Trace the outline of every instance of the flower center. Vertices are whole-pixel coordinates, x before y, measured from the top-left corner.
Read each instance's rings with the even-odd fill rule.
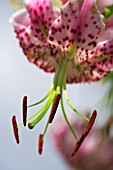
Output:
[[[27,119],[27,121],[34,119],[33,121],[28,124],[28,126],[30,129],[34,128],[37,124],[45,115],[49,109],[50,107],[54,102],[58,94],[61,96],[60,101],[63,114],[66,121],[72,133],[76,139],[77,139],[76,135],[71,126],[66,115],[66,114],[63,102],[63,96],[64,96],[70,108],[80,116],[86,120],[87,122],[88,120],[88,118],[83,115],[74,108],[70,102],[67,94],[66,87],[66,82],[68,67],[69,61],[65,60],[67,59],[60,58],[58,64],[54,78],[53,83],[50,89],[44,98],[38,102],[28,106],[28,108],[34,106],[36,106],[45,101],[44,105],[40,108],[37,112]],[[44,135],[46,132],[47,128],[49,124],[49,119],[48,119],[45,130],[44,131]],[[20,125],[23,123],[18,124]]]
[[[76,110],[69,100],[66,88],[66,82],[68,67],[70,61],[67,60],[63,58],[60,58],[57,65],[56,72],[54,78],[53,83],[48,93],[45,95],[46,96],[36,103],[27,106],[27,99],[26,95],[23,99],[23,122],[17,125],[19,126],[23,124],[26,126],[26,121],[28,121],[32,120],[28,125],[29,128],[32,129],[38,124],[45,115],[51,106],[52,104],[52,108],[46,124],[44,131],[41,135],[42,137],[40,141],[39,142],[40,149],[39,153],[42,153],[42,149],[41,151],[43,144],[42,146],[44,136],[50,123],[52,123],[54,117],[59,103],[60,102],[63,115],[66,122],[73,135],[77,142],[79,141],[67,117],[63,101],[64,96],[69,107],[82,118],[89,122],[89,119]],[[31,107],[36,106],[44,102],[45,102],[43,106],[34,114],[28,118],[27,117],[27,111],[26,109]]]

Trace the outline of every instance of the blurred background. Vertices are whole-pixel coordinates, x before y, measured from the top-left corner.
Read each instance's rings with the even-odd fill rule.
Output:
[[[17,117],[17,121],[19,122],[21,121],[22,111],[21,113],[22,108],[21,105],[23,96],[26,95],[28,96],[28,103],[30,104],[42,98],[46,93],[49,89],[53,78],[53,74],[47,74],[42,71],[35,66],[29,63],[19,47],[17,39],[15,38],[15,34],[12,26],[9,22],[10,16],[17,10],[8,6],[7,0],[0,1],[0,63],[0,170],[25,170],[23,169],[32,170],[68,170],[70,169],[64,162],[62,158],[54,147],[50,132],[50,128],[52,128],[52,125],[49,127],[48,132],[45,138],[44,143],[44,148],[42,156],[38,155],[37,146],[37,142],[39,133],[43,132],[48,115],[32,130],[23,127],[19,127],[20,139],[21,141],[19,145],[16,144],[13,134],[11,122],[11,118],[14,113]],[[68,85],[68,93],[71,101],[74,106],[80,111],[85,111],[91,108],[96,109],[95,105],[104,94],[106,87],[95,83],[92,84],[80,85]],[[61,117],[62,120],[63,118],[59,107],[56,118],[54,121],[54,123]],[[35,112],[38,108],[34,108],[29,110],[29,115]],[[67,113],[71,114],[71,110],[67,108]],[[98,120],[101,121],[102,117]]]

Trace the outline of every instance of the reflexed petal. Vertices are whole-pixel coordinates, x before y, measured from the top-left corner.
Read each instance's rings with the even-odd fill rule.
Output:
[[[67,0],[61,0],[63,4],[67,3],[69,1]]]
[[[98,58],[98,56],[102,57],[102,58],[106,56],[108,56],[108,57],[112,55],[113,53],[113,15],[106,21],[105,25],[106,24],[105,30],[101,31],[99,38],[99,44],[98,42],[97,46],[95,50],[95,53],[94,58]]]
[[[24,53],[27,57],[29,61],[35,64],[39,67],[43,69],[47,72],[51,72],[55,71],[56,65],[57,56],[58,50],[51,47],[50,46],[47,42],[44,43],[41,41],[33,34],[29,16],[26,10],[24,9],[21,10],[17,12],[11,17],[10,21],[13,23],[15,31],[19,40],[20,45],[23,50]]]
[[[77,34],[79,30],[80,29],[76,27],[78,26],[80,22],[80,18],[78,17],[80,13],[80,5],[77,0],[71,0],[62,7],[61,12],[61,16],[55,20],[51,27],[49,34],[48,42],[49,41],[52,45],[53,43],[56,47],[60,47],[63,51],[64,48],[65,50],[69,48],[73,43],[73,42],[77,40]]]
[[[26,10],[24,9],[20,9],[22,10],[19,10],[11,16],[10,21],[14,26],[16,32],[17,31],[21,29],[21,28],[25,28],[29,27],[31,23],[30,20],[29,16]]]
[[[104,12],[104,9],[105,7],[113,5],[113,0],[98,0],[98,3],[97,4],[100,12]]]
[[[45,42],[48,35],[48,32],[51,25],[57,14],[56,13],[55,9],[54,9],[50,0],[25,0],[24,2],[25,6],[28,11],[31,21],[32,31],[35,36],[36,37],[40,40],[44,42]]]
[[[100,31],[104,28],[104,24],[102,22],[103,17],[98,11],[95,5],[95,0],[87,0],[81,1],[75,0],[71,0],[62,7],[61,13],[61,17],[58,18],[53,24],[49,33],[49,38],[48,40],[50,43],[60,47],[63,50],[67,50],[72,46],[73,42],[77,48],[75,52],[75,60],[79,61],[77,62],[82,62],[89,58],[93,56],[93,52],[97,44]],[[92,31],[93,29],[93,33]],[[92,55],[91,53],[92,51]]]
[[[113,14],[106,20],[105,24],[106,28],[107,28],[112,26],[113,28]]]
[[[99,12],[96,7],[95,2],[94,0],[85,0],[82,6],[81,13],[80,27],[80,31],[81,35],[79,37],[77,45],[77,50],[75,55],[75,59],[77,57],[79,62],[83,62],[87,59],[91,58],[93,56],[95,48],[99,40],[98,40],[100,32],[103,30],[104,26],[103,22],[102,21],[103,17]]]
[[[109,74],[109,72],[113,71],[113,54],[112,56],[101,59],[101,58],[97,60],[93,60],[91,59],[87,62],[82,65],[78,65],[78,66],[76,65],[72,62],[71,61],[69,67],[68,72],[67,79],[67,83],[81,83],[92,82],[100,80],[100,79],[108,74]]]

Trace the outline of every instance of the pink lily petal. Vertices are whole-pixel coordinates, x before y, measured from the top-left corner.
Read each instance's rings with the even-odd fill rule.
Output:
[[[106,28],[113,26],[113,13],[107,20],[105,23]]]
[[[67,83],[81,83],[94,82],[99,80],[103,77],[107,75],[111,71],[113,71],[113,56],[109,57],[111,58],[100,60],[102,61],[95,62],[91,62],[90,64],[90,62],[83,65],[75,66],[73,62],[71,63],[70,63],[67,76]]]
[[[36,37],[35,36],[32,31],[32,28],[29,16],[26,10],[24,9],[17,11],[11,18],[10,21],[13,23],[15,31],[19,40],[20,45],[23,50],[24,53],[27,57],[29,61],[35,64],[39,67],[43,69],[47,72],[52,72],[55,70],[56,66],[56,58],[58,50],[51,47],[50,46],[47,41],[44,43],[41,41]]]
[[[113,16],[111,16],[107,21],[105,24],[105,30],[101,31],[99,38],[99,42],[96,47],[95,51],[94,58],[98,58],[98,56],[103,57],[101,58],[105,57],[106,54],[108,58],[110,56],[113,54]]]
[[[46,42],[46,37],[47,39],[49,29],[53,21],[57,16],[55,15],[57,15],[53,6],[52,5],[51,1],[49,0],[38,0],[40,1],[35,0],[31,1],[33,0],[25,0],[25,3],[24,3],[27,10],[29,14],[31,21],[32,31],[35,36],[36,37],[40,40],[44,42]]]
[[[61,12],[61,17],[60,17],[56,20],[55,21],[51,27],[49,34],[49,38],[48,39],[49,43],[53,44],[57,47],[60,47],[62,51],[63,50],[67,50],[71,47],[73,43],[75,43],[77,48],[76,47],[75,56],[75,60],[78,60],[78,62],[82,62],[89,58],[90,58],[94,55],[90,53],[93,51],[94,51],[98,41],[98,37],[100,32],[104,27],[103,23],[102,22],[103,17],[98,11],[95,5],[95,0],[87,0],[81,1],[75,0],[71,0],[62,7]],[[93,34],[92,32],[93,29]]]
[[[79,36],[77,45],[77,49],[75,54],[78,59],[79,62],[83,62],[88,59],[92,57],[93,55],[93,53],[99,40],[99,36],[101,31],[104,29],[104,25],[102,21],[103,17],[99,12],[95,4],[95,0],[84,0],[81,11],[81,15],[80,28],[81,35]]]
[[[67,0],[61,0],[63,4],[67,3],[69,1]]]
[[[109,6],[113,5],[113,0],[98,0],[97,4],[100,12],[104,12],[104,8]]]
[[[109,73],[109,72],[113,70],[113,27],[112,16],[106,21],[104,30],[102,30],[103,26],[102,21],[101,23],[102,16],[97,10],[95,4],[95,0],[82,0],[80,1],[76,0],[72,0],[66,3],[62,8],[61,12],[61,16],[56,19],[50,23],[54,22],[50,28],[48,39],[45,35],[43,31],[49,30],[49,26],[44,30],[40,25],[33,22],[35,18],[35,20],[41,16],[41,24],[43,19],[42,15],[42,11],[39,10],[40,4],[46,3],[50,1],[41,0],[40,2],[36,0],[31,3],[31,0],[27,0],[26,3],[27,11],[23,9],[18,12],[12,16],[11,21],[13,23],[15,31],[19,40],[21,48],[22,48],[25,55],[27,56],[28,60],[47,72],[54,72],[56,69],[59,56],[69,60],[67,78],[67,82],[71,83],[90,82],[98,80]],[[36,31],[39,27],[41,31]],[[72,45],[75,48],[72,51]],[[38,8],[36,8],[36,4],[38,4]],[[36,11],[34,13],[34,7]],[[93,34],[91,33],[94,29]]]

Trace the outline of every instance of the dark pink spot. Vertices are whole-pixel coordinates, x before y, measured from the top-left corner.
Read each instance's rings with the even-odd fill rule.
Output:
[[[85,43],[87,41],[84,39],[83,38],[82,43]]]
[[[85,24],[85,27],[88,27],[88,24]]]
[[[49,38],[52,42],[54,39],[51,35]]]
[[[39,6],[40,11],[43,11],[43,7],[41,6]]]

